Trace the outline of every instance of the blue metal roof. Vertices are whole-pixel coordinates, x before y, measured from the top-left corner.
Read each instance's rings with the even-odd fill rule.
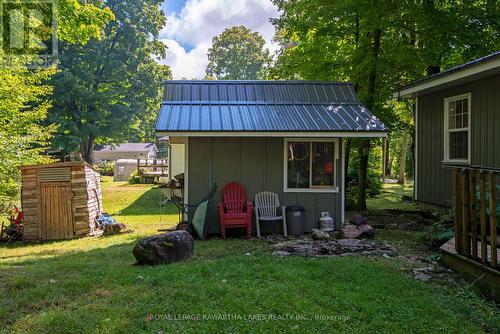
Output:
[[[366,109],[360,102],[351,84],[347,83],[303,81],[166,81],[164,98],[158,118],[156,130],[160,132],[306,132],[384,132],[388,130],[383,123]]]

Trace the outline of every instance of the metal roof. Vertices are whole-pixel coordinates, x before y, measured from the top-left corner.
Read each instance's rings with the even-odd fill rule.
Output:
[[[385,132],[389,129],[361,104],[350,83],[302,81],[166,81],[164,98],[158,118],[156,130],[160,132],[352,132]]]
[[[113,145],[98,146],[93,150],[96,152],[148,152],[152,150],[157,151],[156,145],[153,143],[125,143],[121,144]]]
[[[481,57],[475,59],[460,65],[453,67],[441,72],[414,81],[400,88],[394,95],[394,97],[410,95],[405,91],[412,91],[410,92],[418,91],[420,87],[424,87],[419,90],[430,90],[429,84],[435,83],[437,85],[447,84],[448,87],[452,85],[448,83],[455,80],[457,84],[465,83],[469,81],[478,79],[484,76],[492,75],[500,72],[500,66],[493,61],[500,60],[500,50],[491,54]],[[489,67],[483,69],[484,75],[474,72],[475,67],[480,68],[480,65],[485,66],[489,65]]]

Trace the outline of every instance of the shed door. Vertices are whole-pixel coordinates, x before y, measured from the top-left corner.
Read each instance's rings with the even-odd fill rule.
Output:
[[[74,237],[74,228],[72,210],[72,192],[69,182],[57,182],[55,183],[40,183],[41,193],[41,234],[42,239],[50,240],[51,239],[64,239]]]

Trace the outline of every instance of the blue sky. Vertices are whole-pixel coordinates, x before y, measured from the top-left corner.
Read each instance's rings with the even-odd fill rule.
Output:
[[[274,34],[274,27],[269,23],[269,18],[278,16],[277,8],[268,0],[168,0],[163,3],[162,7],[167,17],[167,23],[160,35],[161,40],[165,43],[168,48],[166,58],[161,61],[171,67],[175,79],[200,79],[204,77],[205,68],[208,62],[207,53],[213,37],[219,34],[226,28],[237,25],[243,25],[262,34],[267,42],[266,46],[273,52],[277,47],[271,41]]]

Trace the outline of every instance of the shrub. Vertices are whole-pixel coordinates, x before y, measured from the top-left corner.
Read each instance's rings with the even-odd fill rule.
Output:
[[[100,161],[95,165],[95,169],[102,175],[108,176],[112,176],[114,175],[115,163],[114,161]]]
[[[136,184],[140,183],[140,178],[137,174],[137,171],[133,171],[130,175],[128,179],[128,183],[131,184]]]

